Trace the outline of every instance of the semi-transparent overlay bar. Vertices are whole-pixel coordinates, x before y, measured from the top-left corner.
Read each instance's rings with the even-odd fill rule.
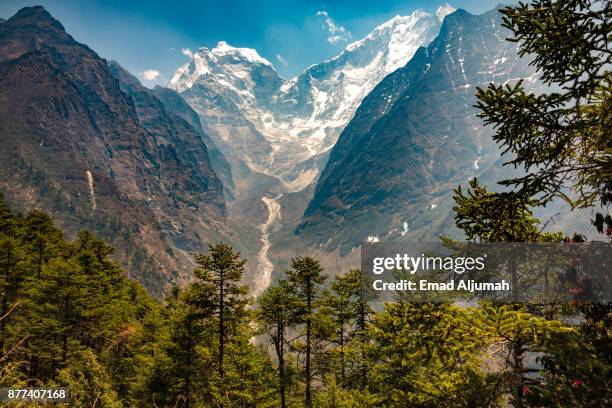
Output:
[[[612,243],[601,242],[540,244],[526,243],[446,243],[436,242],[406,243],[377,243],[362,243],[361,252],[362,289],[368,292],[368,297],[382,302],[404,300],[418,302],[467,302],[485,300],[500,302],[514,302],[542,304],[564,302],[612,302],[612,288],[610,277],[612,270]]]

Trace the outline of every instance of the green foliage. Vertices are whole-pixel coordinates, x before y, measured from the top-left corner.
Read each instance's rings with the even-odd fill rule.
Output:
[[[314,375],[312,368],[312,363],[313,341],[321,337],[321,330],[324,322],[316,314],[317,306],[320,296],[320,286],[326,281],[326,276],[322,274],[323,270],[318,261],[310,257],[298,257],[291,260],[291,270],[287,271],[287,278],[290,284],[291,290],[296,301],[296,316],[299,322],[304,324],[305,344],[298,344],[298,349],[303,349],[304,355],[305,403],[307,408],[312,408],[312,383]]]
[[[227,358],[225,362],[226,374],[222,380],[217,382],[213,391],[215,398],[224,406],[255,407],[278,407],[278,389],[273,368],[269,356],[255,347],[251,342],[253,332],[244,327],[236,334],[228,344],[227,353]]]
[[[548,405],[590,407],[597,407],[608,406],[612,404],[612,389],[611,385],[612,361],[612,334],[610,330],[612,322],[612,309],[609,304],[576,303],[567,307],[566,314],[581,316],[583,320],[575,332],[565,333],[548,344],[546,348],[547,353],[540,359],[544,369],[542,373],[544,381],[535,383],[531,386],[532,392],[527,397],[532,406]]]
[[[314,406],[318,408],[368,408],[382,405],[385,398],[365,390],[343,388],[336,383],[335,379],[331,378],[325,385],[323,390],[316,395]]]
[[[241,258],[239,253],[234,251],[231,247],[223,243],[209,244],[209,255],[200,254],[195,257],[199,267],[193,271],[198,281],[192,286],[193,298],[191,302],[205,318],[208,313],[216,313],[218,323],[217,364],[218,374],[222,381],[225,373],[224,361],[226,341],[237,331],[238,326],[245,317],[245,307],[249,301],[247,297],[248,287],[240,284],[246,261]],[[221,381],[221,390],[218,398],[224,397],[223,382]]]
[[[486,339],[490,342],[497,343],[501,342],[512,343],[520,342],[536,346],[542,345],[553,340],[558,334],[572,332],[572,329],[555,320],[547,320],[529,313],[524,306],[483,304],[475,311],[475,315],[472,318],[472,325],[478,336]]]
[[[11,212],[0,197],[0,331],[0,386],[67,386],[71,392],[71,407],[163,406],[186,407],[223,405],[244,407],[275,406],[276,390],[272,365],[268,356],[251,343],[250,314],[245,308],[248,299],[246,287],[239,284],[244,263],[231,248],[223,244],[211,247],[211,257],[198,256],[201,268],[196,271],[197,281],[182,289],[172,288],[164,305],[149,296],[143,288],[128,279],[118,266],[108,259],[114,249],[90,234],[82,231],[73,242],[68,242],[46,214],[35,212],[22,216]],[[216,371],[220,337],[224,338],[229,356],[224,364],[226,380]],[[226,336],[219,336],[219,310],[228,323]],[[224,293],[223,303],[220,297],[221,287]]]
[[[281,408],[287,407],[287,389],[290,382],[290,379],[287,373],[286,351],[288,343],[287,332],[290,327],[299,321],[297,318],[298,310],[298,300],[295,296],[288,281],[282,280],[275,286],[271,286],[263,293],[259,299],[259,307],[256,313],[256,320],[259,326],[259,333],[267,335],[273,344],[278,364],[278,385],[280,402]]]
[[[334,329],[332,342],[336,345],[330,356],[335,364],[334,372],[337,381],[342,385],[364,385],[365,379],[365,364],[348,344],[353,341],[355,346],[362,339],[365,332],[365,326],[373,312],[370,303],[374,298],[373,290],[368,290],[372,285],[363,285],[361,271],[357,269],[352,269],[345,275],[335,277],[331,285],[331,291],[327,293],[323,300],[323,304],[329,308],[329,313],[334,325]],[[351,358],[347,361],[347,351],[351,354]]]
[[[114,249],[85,231],[69,242],[48,215],[36,210],[24,215],[12,213],[0,195],[0,386],[69,386],[74,407],[288,407],[436,407],[559,406],[594,407],[611,406],[611,305],[583,304],[544,306],[485,304],[474,307],[405,302],[389,303],[377,314],[370,307],[374,294],[366,290],[359,269],[334,278],[329,285],[319,261],[310,257],[294,257],[284,279],[264,292],[255,310],[249,309],[248,289],[242,281],[246,261],[231,247],[222,243],[208,245],[208,254],[196,255],[195,282],[171,289],[163,303],[152,298],[110,259]],[[478,105],[485,123],[495,125],[495,140],[511,158],[510,163],[527,171],[524,177],[502,181],[502,185],[517,187],[516,191],[490,192],[473,179],[467,191],[455,189],[455,221],[469,239],[484,242],[557,242],[563,235],[544,233],[531,209],[561,195],[575,207],[612,204],[612,102],[609,37],[611,32],[612,4],[601,0],[536,1],[502,9],[505,26],[511,30],[521,55],[530,55],[551,91],[537,95],[524,89],[522,83],[477,89]],[[600,232],[612,230],[610,214],[597,214],[593,223]],[[538,360],[527,365],[526,360],[536,355]],[[273,345],[273,354],[264,345]]]
[[[610,343],[610,309],[605,305],[577,304],[563,313],[582,316],[580,325],[570,326],[548,316],[538,317],[538,308],[485,304],[470,309],[444,304],[389,303],[377,314],[369,307],[374,295],[362,287],[361,271],[353,270],[332,280],[328,287],[320,264],[313,258],[295,258],[286,278],[264,292],[255,310],[248,310],[248,292],[241,282],[244,261],[227,244],[212,245],[208,256],[199,256],[195,281],[182,288],[171,288],[163,304],[150,297],[139,285],[128,280],[117,265],[108,259],[113,249],[86,232],[69,243],[45,214],[14,215],[0,204],[0,277],[3,314],[0,318],[2,333],[0,386],[67,386],[72,392],[71,406],[207,407],[212,406],[255,407],[295,406],[332,407],[410,406],[419,407],[499,407],[510,394],[513,406],[604,406],[609,403]],[[529,355],[540,356],[536,374],[522,362]],[[224,340],[223,374],[219,372],[220,341]],[[524,212],[527,225],[535,225],[528,211]],[[221,335],[220,310],[227,325]],[[269,353],[264,342],[269,339],[275,353]]]
[[[510,163],[525,169],[528,173],[523,177],[503,181],[502,184],[518,186],[525,197],[537,197],[540,204],[544,204],[556,196],[561,196],[575,207],[587,207],[597,202],[605,207],[612,203],[612,87],[612,74],[609,68],[612,61],[612,52],[609,46],[612,16],[612,5],[606,0],[572,0],[564,1],[536,0],[531,3],[503,8],[504,26],[514,34],[510,40],[517,42],[519,55],[531,58],[541,74],[542,80],[552,88],[546,93],[536,94],[526,91],[521,82],[514,85],[491,85],[477,91],[478,107],[486,124],[492,124],[497,129],[494,138],[504,151],[513,155]],[[597,228],[603,230],[602,222],[608,218],[601,216]],[[570,188],[573,195],[567,195],[565,188]]]
[[[530,206],[534,205],[534,201],[526,198],[521,194],[511,192],[495,193],[489,192],[478,183],[477,179],[472,179],[466,195],[459,186],[455,191],[454,199],[457,204],[453,209],[455,213],[455,219],[457,227],[463,230],[468,240],[477,240],[481,242],[537,242],[541,236],[538,227],[538,220],[534,218]]]
[[[531,58],[548,89],[538,94],[526,90],[522,83],[502,85],[490,84],[486,89],[477,89],[478,107],[485,123],[495,126],[494,140],[511,158],[508,163],[525,170],[526,176],[500,181],[502,185],[515,187],[516,191],[499,194],[488,193],[474,181],[468,194],[456,189],[456,221],[470,239],[498,242],[526,241],[530,242],[557,241],[560,235],[539,234],[536,220],[531,215],[530,207],[546,204],[555,197],[562,197],[575,208],[600,205],[605,212],[612,202],[612,84],[610,38],[612,15],[612,3],[604,0],[535,0],[528,4],[521,3],[502,9],[504,24],[512,33],[511,41],[517,42],[519,55]],[[485,337],[496,336],[509,352],[506,363],[513,406],[606,406],[610,404],[609,385],[610,361],[609,304],[582,306],[585,310],[573,310],[564,304],[551,313],[550,308],[534,307],[529,311],[513,306],[485,306],[475,324]],[[527,376],[523,361],[529,352],[541,352],[539,373]],[[598,232],[612,235],[612,219],[610,214],[597,213],[593,222]],[[571,331],[552,319],[554,315],[570,317],[577,328]],[[575,235],[575,241],[583,241],[583,236]]]
[[[443,304],[426,304],[394,303],[385,305],[385,310],[376,316],[368,330],[368,336],[372,342],[368,345],[369,377],[369,389],[385,398],[385,404],[389,406],[438,407],[455,407],[494,406],[497,395],[494,389],[495,375],[486,373],[480,357],[487,345],[483,338],[473,335],[470,310]]]
[[[70,390],[71,406],[78,408],[83,408],[97,406],[112,408],[120,408],[122,404],[117,394],[113,389],[111,380],[104,366],[99,362],[94,354],[91,350],[87,349],[75,355],[66,367],[59,372],[57,384]]]

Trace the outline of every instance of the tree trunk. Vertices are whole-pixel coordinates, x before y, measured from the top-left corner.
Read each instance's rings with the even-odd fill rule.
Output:
[[[186,408],[190,408],[190,402],[191,398],[190,393],[190,376],[188,373],[185,380],[185,392],[186,394],[185,401],[186,399],[185,404]]]
[[[306,376],[306,399],[305,404],[306,408],[312,408],[311,381],[311,369],[310,365],[311,353],[311,332],[312,304],[311,283],[309,280],[307,283],[307,311],[308,315],[306,323],[306,360],[305,364]]]
[[[188,357],[187,364],[188,362],[187,375],[185,381],[186,406],[186,408],[190,408],[191,404],[191,394],[190,390],[191,384],[191,379],[192,359],[194,353],[193,334],[192,327],[193,329],[192,321],[190,317],[188,320],[189,350]]]
[[[67,360],[68,343],[68,339],[67,335],[63,335],[62,338],[62,363],[65,363]]]
[[[523,374],[523,356],[522,343],[518,340],[513,346],[512,354],[513,356],[513,364],[514,388],[515,406],[518,408],[524,407]]]
[[[281,408],[286,408],[285,385],[285,372],[284,349],[284,327],[283,323],[280,319],[277,326],[278,336],[277,355],[279,363],[279,380],[280,390],[281,404]]]
[[[340,349],[341,371],[341,380],[344,385],[345,375],[345,366],[344,345],[344,319],[340,317]]]
[[[219,347],[218,366],[218,370],[220,378],[223,379],[224,375],[223,365],[224,349],[225,334],[224,315],[224,272],[222,269],[220,272],[220,292],[219,301]]]
[[[2,301],[2,305],[1,316],[5,316],[0,322],[0,328],[1,332],[0,341],[0,352],[2,352],[6,338],[6,320],[8,320],[8,316],[5,315],[8,313],[9,307],[9,292],[11,283],[11,279],[10,275],[11,271],[11,255],[12,253],[10,247],[7,246],[6,253],[6,260],[5,277],[4,292]]]
[[[365,325],[365,305],[363,299],[360,300],[359,323],[359,332],[360,340],[364,343]],[[363,343],[361,346],[361,362],[360,389],[364,391],[366,384],[366,377],[367,375],[365,361],[365,354],[363,350]]]

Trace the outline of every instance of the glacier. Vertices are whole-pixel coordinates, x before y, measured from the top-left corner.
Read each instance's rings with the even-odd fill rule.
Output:
[[[209,132],[224,154],[254,172],[277,178],[285,192],[298,192],[316,181],[331,149],[343,129],[353,116],[361,102],[384,77],[406,64],[420,46],[427,46],[439,32],[441,15],[455,10],[444,4],[435,16],[419,9],[408,16],[396,16],[377,27],[365,37],[350,44],[336,57],[311,66],[294,78],[284,79],[277,72],[272,63],[259,55],[255,49],[233,47],[222,41],[213,49],[199,48],[188,62],[177,69],[168,86],[181,93],[187,102],[200,114],[203,124],[210,123]]]

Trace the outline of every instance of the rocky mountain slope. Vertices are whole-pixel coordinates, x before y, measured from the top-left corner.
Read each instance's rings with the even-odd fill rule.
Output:
[[[445,18],[438,36],[428,47],[420,48],[408,64],[385,78],[365,99],[331,151],[329,161],[318,182],[312,199],[296,232],[302,240],[334,250],[338,246],[345,253],[365,240],[380,240],[406,236],[416,239],[436,239],[440,235],[452,234],[452,221],[450,213],[452,189],[475,175],[495,182],[502,167],[499,161],[499,151],[491,138],[491,129],[483,127],[474,107],[476,87],[492,82],[507,83],[522,79],[528,84],[536,85],[537,76],[526,60],[517,58],[515,43],[505,41],[507,34],[501,26],[500,16],[496,10],[480,15],[474,15],[459,9]]]
[[[224,193],[229,194],[234,185],[231,168],[230,164],[211,138],[203,130],[199,116],[186,102],[178,93],[168,88],[157,86],[152,90],[154,95],[163,105],[164,110],[169,114],[175,117],[179,117],[185,121],[197,132],[207,148],[210,164],[221,181],[224,187]],[[229,199],[233,198],[230,194]]]
[[[70,234],[86,228],[112,242],[117,251],[116,257],[131,274],[157,295],[161,295],[167,284],[190,278],[193,251],[200,249],[204,241],[226,235],[226,211],[222,185],[211,166],[207,150],[198,131],[187,120],[167,109],[154,92],[142,87],[135,79],[116,67],[114,72],[107,62],[86,46],[77,42],[41,7],[28,7],[0,25],[0,191],[11,205],[21,209],[40,208],[52,214]]]
[[[270,62],[259,56],[255,50],[232,47],[222,41],[214,49],[200,48],[189,62],[177,70],[169,85],[180,93],[200,115],[206,131],[232,163],[236,177],[248,177],[250,171],[280,179],[284,191],[299,191],[316,180],[338,135],[351,118],[362,100],[385,76],[406,64],[419,46],[428,44],[438,32],[441,18],[452,9],[441,9],[439,17],[418,10],[409,16],[397,16],[373,30],[368,36],[347,46],[337,57],[310,67],[297,77],[287,80],[280,77]]]

